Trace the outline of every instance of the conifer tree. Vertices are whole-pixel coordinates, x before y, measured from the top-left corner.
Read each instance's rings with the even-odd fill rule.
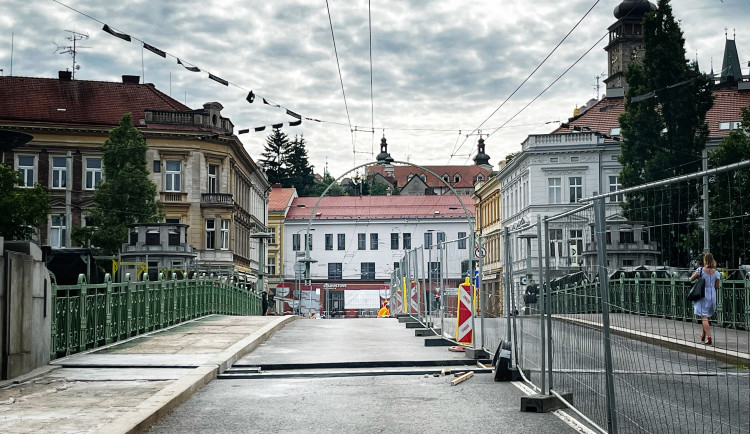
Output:
[[[290,149],[291,144],[287,135],[277,128],[267,137],[265,147],[262,155],[264,158],[260,160],[261,165],[263,166],[267,177],[271,184],[281,184],[288,188],[292,185],[289,180],[290,174],[286,162]]]
[[[699,71],[697,64],[686,59],[683,33],[673,15],[669,0],[659,0],[657,10],[646,14],[643,20],[643,42],[644,54],[642,64],[631,62],[625,72],[628,87],[625,110],[619,119],[623,138],[620,160],[622,167],[620,183],[625,188],[701,170],[701,153],[708,136],[708,127],[705,121],[706,114],[713,104],[711,80]],[[654,226],[653,239],[658,242],[662,252],[662,261],[684,266],[691,258],[690,254],[680,247],[680,239],[686,230],[675,223],[687,221],[691,204],[681,202],[689,195],[686,189],[694,189],[695,185],[684,184],[659,192],[658,199],[654,197],[654,191],[629,194],[623,206],[625,216],[631,220],[645,221]],[[653,91],[655,96],[648,98],[634,98],[646,95]],[[654,206],[657,199],[660,206]]]

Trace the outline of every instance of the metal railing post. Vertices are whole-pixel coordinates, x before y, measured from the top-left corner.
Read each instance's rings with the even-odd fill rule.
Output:
[[[552,378],[553,374],[552,367],[552,357],[553,353],[552,342],[552,326],[551,322],[552,310],[552,305],[551,301],[552,295],[551,288],[549,250],[549,243],[544,243],[545,249],[545,261],[544,284],[540,283],[540,292],[545,293],[546,291],[546,297],[544,297],[547,316],[546,320],[549,340],[547,348],[547,355],[548,377],[547,386],[550,391],[553,387],[553,383]],[[549,223],[545,216],[544,223],[544,240],[549,240]],[[540,260],[540,281],[542,276],[541,271],[541,257]],[[540,256],[541,254],[541,247],[540,249]]]
[[[543,287],[544,285],[542,259],[541,255],[542,249],[541,226],[541,215],[537,215],[537,245],[539,277],[538,290],[540,299],[538,301],[539,309],[540,333],[541,349],[540,353],[541,357],[540,366],[541,392],[544,395],[549,395],[549,390],[547,389],[546,372],[546,354],[547,344],[546,340],[547,336],[545,328],[546,299]],[[529,251],[529,257],[531,257],[531,251]]]
[[[605,207],[604,198],[594,200],[595,216],[595,223],[599,276],[599,283],[601,298],[603,342],[604,348],[605,366],[607,417],[608,433],[617,434],[617,425],[613,370],[610,334],[609,307],[609,291],[607,279],[606,258],[606,234]]]

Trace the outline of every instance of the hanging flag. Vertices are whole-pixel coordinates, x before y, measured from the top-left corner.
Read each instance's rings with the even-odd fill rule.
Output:
[[[115,31],[106,24],[105,23],[102,29],[102,30],[112,35],[129,42],[131,41],[131,39],[130,35],[124,33],[120,33]]]
[[[262,98],[264,103],[264,104],[269,105],[274,107],[278,107],[281,108],[281,106],[277,104],[270,102],[264,98]]]
[[[197,67],[193,66],[188,66],[184,63],[178,58],[177,61],[177,63],[181,65],[186,69],[192,72],[198,72],[202,71]]]
[[[255,99],[255,95],[252,90],[248,93],[246,99],[249,103],[253,103],[254,99]]]
[[[298,119],[301,119],[301,116],[298,114],[293,112],[288,109],[287,108],[286,113],[289,115]]]
[[[272,128],[277,129],[281,128],[283,125],[283,123],[277,123],[279,124],[274,124],[273,123]]]
[[[219,77],[212,75],[214,74],[209,73],[209,78],[213,80],[226,86],[228,86],[229,82],[226,80],[222,79]]]
[[[299,121],[294,121],[289,123],[289,126],[297,126],[301,124],[302,122],[302,120],[297,120]]]
[[[260,127],[258,127],[254,128],[254,131],[257,132],[264,131],[266,127],[264,126]]]
[[[143,45],[144,48],[164,58],[166,58],[166,52],[159,49],[144,42]]]
[[[238,134],[244,134],[249,133],[249,129],[240,129],[242,130],[238,130]]]

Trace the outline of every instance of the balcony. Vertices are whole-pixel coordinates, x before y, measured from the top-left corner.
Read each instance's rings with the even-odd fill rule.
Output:
[[[162,203],[186,203],[187,199],[187,193],[183,192],[165,192],[163,190],[160,194],[160,199]]]
[[[232,193],[201,193],[201,207],[214,207],[231,208],[234,206],[233,197]]]

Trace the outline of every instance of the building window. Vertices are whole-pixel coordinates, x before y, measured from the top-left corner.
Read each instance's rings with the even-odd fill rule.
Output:
[[[465,232],[458,232],[458,249],[466,249],[467,245],[467,233]]]
[[[370,250],[378,250],[378,234],[376,233],[371,233],[370,236]]]
[[[454,177],[454,183],[456,183],[460,182],[461,178],[462,177],[458,174],[455,174]]]
[[[375,279],[375,262],[362,262],[361,265],[361,280],[371,280]]]
[[[345,234],[337,234],[337,249],[340,250],[345,250],[346,238]]]
[[[739,129],[741,125],[741,121],[731,121],[729,122],[719,122],[719,130],[732,130]]]
[[[66,247],[66,233],[67,231],[65,215],[53,215],[51,219],[50,232],[50,246],[54,248],[62,248]]]
[[[269,230],[270,235],[271,233],[270,243],[272,244],[276,244],[276,228],[274,227],[270,227]]]
[[[394,261],[393,266],[394,271],[400,269],[400,262],[395,262]]]
[[[343,279],[342,272],[342,263],[329,263],[328,266],[328,279],[331,280],[341,280]]]
[[[206,219],[206,243],[205,248],[209,250],[215,249],[215,240],[216,234],[215,219]]]
[[[611,128],[610,129],[610,136],[620,136],[621,134],[621,128],[619,127],[613,127]]]
[[[404,233],[403,236],[403,249],[406,250],[410,250],[411,248],[411,233]]]
[[[218,193],[217,187],[218,165],[208,165],[208,180],[207,193]]]
[[[438,249],[442,249],[442,243],[446,242],[445,241],[445,233],[443,232],[437,232],[436,235],[436,244]]]
[[[635,261],[632,259],[623,259],[622,265],[624,266],[622,267],[633,267]]]
[[[480,182],[484,180],[484,176],[482,174],[478,174],[476,178],[477,182]]]
[[[432,232],[425,232],[424,235],[424,241],[423,245],[425,249],[430,249],[432,245]]]
[[[176,246],[180,244],[180,235],[179,230],[170,228],[168,231],[168,245],[172,246]]]
[[[575,203],[579,201],[583,197],[582,186],[582,177],[569,177],[570,199],[570,203]]]
[[[571,252],[570,250],[571,262],[574,264],[578,262],[577,258],[575,259],[572,257],[582,257],[583,249],[583,229],[577,229],[575,230],[570,230],[570,238]]]
[[[562,257],[562,229],[550,229],[549,231],[550,257]]]
[[[391,250],[398,250],[399,246],[399,233],[391,233]]]
[[[293,246],[293,251],[299,251],[300,249],[300,234],[296,233],[297,234],[293,234],[293,238],[292,240]]]
[[[66,161],[66,157],[52,157],[52,183],[51,188],[66,188],[67,172],[66,167],[67,163]]]
[[[621,184],[619,180],[618,176],[609,176],[609,192],[615,192],[621,190]],[[609,202],[623,202],[624,198],[622,194],[618,194],[609,196]]]
[[[428,263],[429,273],[429,277],[433,282],[435,281],[439,281],[441,278],[441,263],[439,262],[430,262]]]
[[[358,236],[358,250],[366,250],[366,234],[362,233],[359,233]]]
[[[134,246],[137,244],[138,240],[138,232],[134,230],[130,232],[129,240],[129,244],[130,246]]]
[[[325,250],[333,250],[333,234],[325,234]]]
[[[97,185],[101,182],[102,176],[102,158],[86,158],[85,177],[85,189],[90,190],[95,189]]]
[[[548,178],[548,191],[549,193],[548,202],[553,204],[557,203],[561,203],[561,178]]]
[[[22,187],[33,187],[35,180],[34,172],[35,156],[29,156],[19,155],[17,162],[17,170],[19,174],[22,179]]]
[[[619,235],[620,241],[619,239],[620,244],[632,244],[635,242],[634,237],[634,232],[630,229],[624,229],[620,230]]]
[[[274,257],[270,257],[268,258],[267,259],[267,274],[272,275],[276,275],[276,258]]]
[[[444,174],[442,178],[443,181],[447,184],[451,183],[450,182],[450,178],[449,175],[445,174]]]
[[[221,219],[221,250],[228,250],[230,247],[230,219]],[[264,242],[261,239],[260,242]]]
[[[155,228],[150,228],[146,230],[145,243],[147,245],[160,245],[160,233],[159,229]]]
[[[648,228],[644,228],[641,235],[642,241],[644,245],[645,245],[649,244],[650,240],[650,233]]]
[[[165,190],[172,192],[177,192],[181,191],[181,162],[177,161],[166,161],[165,178],[166,183]]]

